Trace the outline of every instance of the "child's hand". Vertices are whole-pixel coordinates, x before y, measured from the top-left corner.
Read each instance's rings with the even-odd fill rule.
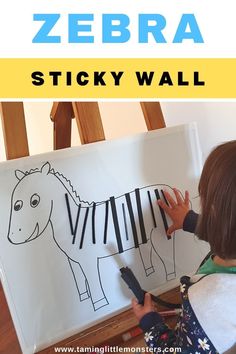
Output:
[[[176,200],[166,191],[164,191],[165,197],[169,204],[169,206],[163,201],[162,200],[158,200],[158,204],[163,208],[166,213],[171,219],[173,223],[169,228],[167,231],[167,234],[170,235],[175,231],[183,228],[183,223],[186,215],[189,211],[190,209],[189,192],[185,190],[185,197],[183,198],[180,193],[176,188],[173,189],[175,196]]]
[[[145,294],[144,305],[139,304],[137,300],[138,299],[132,299],[132,305],[133,311],[139,322],[141,322],[140,321],[144,315],[148,314],[147,313],[155,311],[155,306],[153,302],[152,303],[151,295],[148,293]]]

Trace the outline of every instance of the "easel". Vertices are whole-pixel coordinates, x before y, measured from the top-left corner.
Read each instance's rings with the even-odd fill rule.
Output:
[[[77,124],[80,136],[81,143],[84,144],[105,140],[105,136],[98,104],[97,102],[58,102],[53,104],[50,117],[54,125],[54,150],[65,148],[71,146],[71,126],[72,118],[76,119]],[[98,345],[104,343],[112,345],[122,345],[120,335],[137,326],[137,321],[133,315],[131,309],[116,316],[109,320],[91,328],[56,345],[57,346],[78,346],[82,347],[87,346]],[[29,151],[25,121],[23,102],[2,102],[0,107],[7,160],[18,158],[29,155]],[[3,310],[3,315],[0,316],[0,331],[4,330],[6,335],[3,344],[0,344],[0,351],[9,354],[16,354],[21,353],[2,289],[0,287],[0,305]],[[148,131],[165,127],[165,123],[159,102],[140,102],[146,124]],[[166,293],[163,297],[166,300],[172,302],[178,301],[178,290],[175,289]],[[138,343],[136,338],[135,340],[125,344],[125,346],[138,344],[144,346],[143,338]],[[54,353],[54,346],[41,352],[43,353]],[[168,324],[173,325],[175,321],[172,319]],[[0,333],[1,338],[3,333]]]

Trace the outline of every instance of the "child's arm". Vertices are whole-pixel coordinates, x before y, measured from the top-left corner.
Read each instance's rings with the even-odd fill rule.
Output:
[[[195,233],[198,220],[199,216],[200,215],[196,213],[192,210],[188,210],[190,211],[186,214],[183,224],[183,230],[191,233]]]
[[[179,229],[190,232],[194,233],[197,223],[198,218],[198,214],[191,210],[190,209],[189,192],[185,190],[185,197],[183,198],[179,191],[175,187],[173,190],[175,195],[175,199],[166,191],[164,191],[165,196],[167,201],[169,205],[167,205],[163,200],[158,200],[158,204],[163,208],[166,213],[171,219],[173,223],[168,229],[167,234],[170,235],[175,231]]]
[[[146,333],[144,338],[148,347],[155,348],[159,348],[163,349],[173,347],[176,343],[176,339],[175,332],[168,327],[164,322],[161,316],[155,311],[155,307],[153,302],[149,293],[146,293],[145,296],[144,305],[138,304],[137,300],[133,298],[132,304],[134,313],[139,321],[141,329]]]

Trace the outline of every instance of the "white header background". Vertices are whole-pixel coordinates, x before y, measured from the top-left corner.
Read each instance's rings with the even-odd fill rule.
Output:
[[[236,57],[236,45],[235,36],[236,32],[235,9],[235,0],[222,1],[218,0],[138,0],[124,0],[114,1],[102,0],[98,1],[84,0],[23,0],[19,1],[13,0],[1,1],[0,10],[0,32],[1,58],[29,58],[38,57],[84,58],[88,57],[107,58],[133,58],[137,57],[154,58],[172,57],[179,58],[215,57],[222,58]],[[102,14],[122,13],[130,16],[130,26],[131,38],[126,44],[102,44]],[[167,24],[163,34],[167,40],[167,44],[157,44],[151,36],[148,44],[138,44],[138,17],[140,13],[150,14],[157,13],[165,16]],[[94,44],[68,44],[68,13],[89,13],[94,14],[94,20],[91,24],[92,28],[90,35],[94,35]],[[32,40],[38,31],[43,22],[33,21],[34,13],[60,13],[61,17],[50,35],[61,35],[63,43],[55,44],[33,44]],[[172,41],[183,13],[194,13],[204,41],[204,44],[194,44],[192,40],[186,40],[181,44],[173,44]]]

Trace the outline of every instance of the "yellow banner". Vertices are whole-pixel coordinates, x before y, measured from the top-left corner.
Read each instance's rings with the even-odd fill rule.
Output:
[[[17,99],[33,98],[84,99],[109,98],[123,99],[137,98],[144,99],[175,98],[179,99],[192,98],[236,98],[236,59],[95,59],[0,59],[0,98],[4,99],[8,98]]]

